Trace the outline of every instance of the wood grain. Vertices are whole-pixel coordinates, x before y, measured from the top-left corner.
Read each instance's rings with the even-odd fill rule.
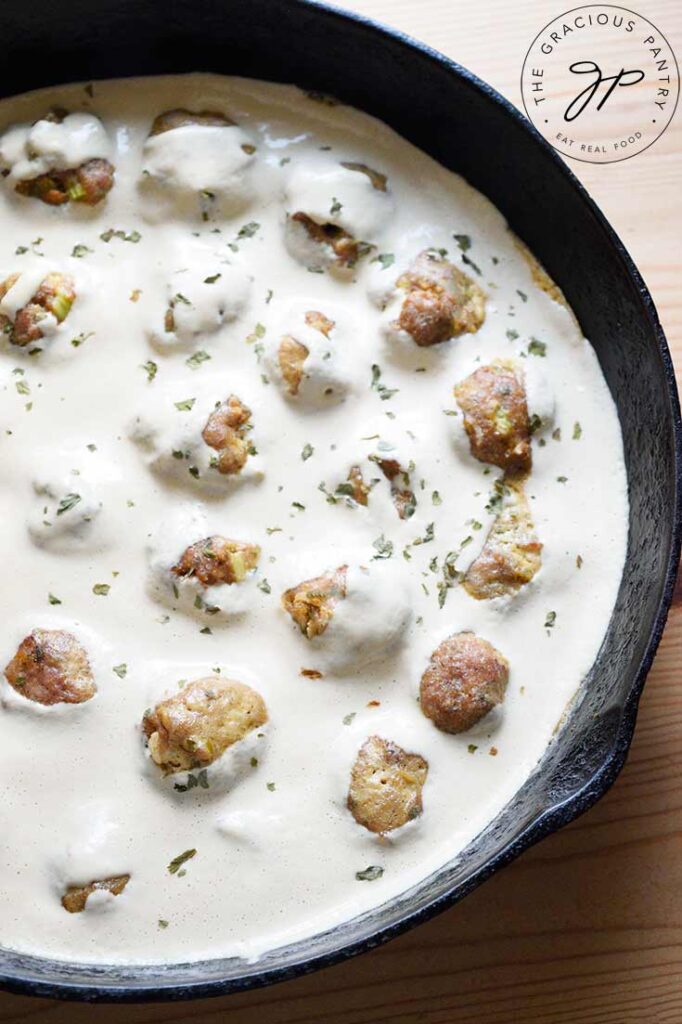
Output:
[[[634,744],[627,765],[611,792],[579,821],[534,848],[448,913],[377,951],[321,973],[260,992],[175,1006],[85,1007],[0,995],[0,1023],[41,1020],[53,1024],[164,1022],[271,1024],[506,1024],[676,1024],[682,1022],[682,777],[679,770],[682,745],[682,692],[678,685],[682,647],[682,586],[643,698]],[[682,119],[679,111],[665,134],[651,149],[624,163],[603,166],[571,164],[625,241],[653,293],[678,366],[682,369],[682,245]],[[452,0],[346,0],[342,5],[391,24],[449,54],[520,105],[519,74],[525,52],[540,27],[570,5],[566,0],[487,0],[473,4]],[[655,22],[682,56],[682,4],[677,0],[633,0],[637,11]]]

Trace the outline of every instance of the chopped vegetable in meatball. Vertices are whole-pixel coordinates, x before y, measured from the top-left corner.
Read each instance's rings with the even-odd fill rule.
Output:
[[[79,913],[85,910],[88,898],[94,891],[106,891],[117,897],[122,893],[130,879],[130,874],[119,875],[101,880],[94,881],[84,886],[72,886],[68,887],[61,901],[63,907],[70,913]]]
[[[223,584],[229,585],[242,582],[257,566],[260,553],[258,546],[231,540],[219,535],[213,535],[197,542],[187,548],[178,562],[170,570],[174,575],[184,579],[191,577],[198,580],[205,588]]]
[[[0,313],[0,328],[8,337],[12,344],[22,347],[39,340],[44,336],[44,322],[50,314],[59,324],[66,319],[76,298],[73,280],[69,276],[53,271],[45,277],[36,292],[26,305],[17,311],[13,320],[6,314]],[[20,274],[13,274],[0,284],[0,302],[19,279]]]
[[[461,632],[448,637],[432,653],[429,664],[421,679],[420,690],[420,703],[423,712],[440,730],[451,733],[459,733],[470,729],[504,699],[509,675],[508,661],[490,643],[471,632]]]
[[[532,463],[530,423],[523,374],[513,362],[508,360],[497,360],[489,365],[480,367],[455,387],[454,394],[464,416],[464,427],[469,438],[472,455],[481,462],[492,464],[512,474],[529,473]]]
[[[268,720],[266,705],[261,695],[250,687],[238,681],[212,676],[190,681],[175,695],[162,701],[145,714],[142,725],[152,759],[166,774],[206,767],[214,762],[228,749],[252,731],[263,726]]]
[[[309,639],[320,635],[325,631],[333,616],[335,605],[346,596],[346,576],[348,567],[344,565],[332,571],[327,572],[318,577],[302,582],[298,586],[288,589],[282,596],[282,607],[288,612],[303,634]]]
[[[463,581],[463,585],[470,595],[478,600],[489,599],[512,594],[531,581],[541,567],[541,554],[542,546],[536,535],[530,510],[521,484],[506,480],[503,486],[504,495],[502,506],[491,528],[481,552],[470,566]]]
[[[88,657],[84,649],[72,634],[63,630],[34,629],[20,644],[14,657],[5,668],[5,675],[10,686],[27,699],[43,705],[51,705],[59,703],[78,704],[90,699],[96,694],[96,686]]]
[[[415,494],[411,488],[410,475],[402,466],[398,460],[383,458],[372,454],[371,459],[377,464],[386,478],[390,482],[392,499],[400,519],[408,519],[413,515],[417,504]]]
[[[227,127],[232,126],[236,123],[221,113],[207,111],[193,112],[181,108],[177,108],[162,113],[156,116],[152,124],[149,135],[154,136],[179,128],[189,126],[218,127]]]
[[[417,257],[411,268],[396,281],[397,287],[407,292],[395,327],[404,330],[418,346],[425,347],[440,343],[466,332],[475,334],[485,319],[485,294],[474,281],[448,260],[431,250],[426,250]]]
[[[419,754],[407,752],[395,743],[374,735],[368,738],[360,749],[352,769],[347,805],[356,821],[371,832],[385,833],[401,827],[422,814],[422,791],[428,772],[428,762]]]
[[[278,348],[277,357],[279,369],[285,384],[287,393],[292,396],[298,395],[301,384],[305,376],[305,362],[309,354],[309,348],[291,335],[285,335],[282,339]],[[304,318],[306,325],[328,338],[336,323],[318,311],[306,311]]]
[[[207,445],[218,453],[214,466],[222,475],[237,475],[246,463],[249,454],[254,454],[254,447],[248,439],[248,434],[251,429],[251,410],[232,394],[226,401],[218,405],[210,415],[202,432],[202,438]]]

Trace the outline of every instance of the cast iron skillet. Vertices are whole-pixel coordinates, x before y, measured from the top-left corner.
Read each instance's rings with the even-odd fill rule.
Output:
[[[89,967],[0,952],[0,985],[15,992],[75,999],[122,1001],[200,997],[231,992],[290,978],[368,950],[452,905],[524,849],[585,811],[609,788],[623,765],[631,738],[640,693],[663,629],[672,594],[680,544],[679,490],[682,477],[682,436],[678,398],[668,349],[650,296],[621,242],[564,163],[508,102],[468,72],[432,50],[363,19],[305,0],[194,0],[172,4],[156,0],[2,0],[4,52],[0,76],[0,96],[73,80],[204,70],[288,82],[329,93],[376,116],[468,180],[491,199],[560,284],[596,351],[620,413],[628,470],[631,508],[629,550],[616,608],[604,643],[571,716],[530,780],[487,830],[457,859],[403,896],[326,934],[271,953],[256,963],[214,961],[165,967]]]

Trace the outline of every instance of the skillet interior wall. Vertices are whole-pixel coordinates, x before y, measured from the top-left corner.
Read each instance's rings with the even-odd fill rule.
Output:
[[[437,62],[357,23],[292,0],[200,0],[172,7],[154,0],[101,0],[95,5],[78,0],[66,0],[58,6],[35,0],[3,0],[3,30],[9,45],[0,72],[0,94],[8,95],[53,83],[111,77],[201,70],[290,82],[332,93],[378,117],[487,194],[561,285],[598,355],[621,416],[629,479],[631,512],[629,554],[613,621],[593,674],[596,681],[539,771],[484,840],[476,844],[467,859],[419,897],[422,906],[474,872],[488,873],[486,862],[520,833],[549,799],[560,803],[585,786],[618,744],[619,749],[608,770],[617,771],[627,746],[632,722],[620,729],[633,683],[650,639],[650,628],[662,596],[666,565],[675,542],[673,524],[676,501],[675,454],[671,425],[680,418],[669,397],[670,362],[654,353],[650,338],[659,329],[652,306],[643,318],[641,296],[616,259],[602,260],[606,231],[569,176],[557,172],[555,155],[506,112],[495,98]],[[389,925],[391,915],[381,915],[375,926]],[[361,937],[350,929],[346,940]]]

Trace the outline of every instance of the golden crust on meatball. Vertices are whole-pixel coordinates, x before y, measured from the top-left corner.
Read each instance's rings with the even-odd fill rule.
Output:
[[[445,258],[432,250],[424,250],[416,259],[409,270],[398,278],[395,286],[407,292],[398,319],[394,326],[405,331],[419,347],[426,347],[443,342],[464,333],[476,333],[485,319],[485,295],[481,288],[467,275]]]
[[[192,112],[183,108],[177,108],[163,112],[155,117],[149,133],[150,137],[158,135],[179,128],[189,126],[216,127],[231,127],[236,123],[221,113],[203,110],[198,112]]]
[[[7,335],[12,344],[22,347],[39,340],[43,337],[42,323],[50,313],[60,323],[66,319],[76,298],[76,294],[73,280],[67,275],[52,271],[44,278],[36,292],[26,305],[17,311],[13,320],[5,314],[0,314],[0,329]],[[0,286],[0,301],[19,279],[20,274],[11,274]]]
[[[122,893],[130,879],[130,874],[121,875],[94,881],[84,886],[69,886],[61,899],[62,907],[70,913],[79,913],[85,909],[88,897],[95,891],[106,891],[117,897]]]
[[[255,453],[253,446],[248,439],[248,434],[251,429],[251,410],[245,405],[234,394],[225,401],[218,405],[210,415],[202,432],[202,438],[207,445],[218,453],[215,462],[215,467],[223,475],[237,475],[245,464],[249,455]]]
[[[96,694],[96,687],[88,657],[84,649],[72,634],[63,630],[46,630],[37,628],[22,640],[13,658],[5,668],[5,675],[10,686],[27,699],[43,705],[53,705],[58,703],[79,704],[91,699]]]
[[[530,423],[523,374],[512,360],[496,360],[490,364],[477,369],[454,388],[454,395],[463,413],[465,429],[469,438],[472,455],[481,462],[492,464],[512,474],[529,473],[532,463]]]
[[[304,376],[304,363],[310,351],[307,347],[289,335],[282,337],[278,351],[278,365],[288,393],[293,396],[297,395]]]
[[[183,553],[178,563],[171,568],[171,573],[183,579],[192,578],[198,580],[205,588],[225,584],[229,585],[242,582],[257,566],[260,553],[259,546],[228,539],[220,535],[213,535],[190,545]]]
[[[290,335],[286,335],[281,340],[278,350],[278,365],[289,395],[296,397],[305,374],[304,365],[309,353],[308,347]],[[304,317],[306,325],[316,330],[328,339],[336,323],[318,311],[312,310],[306,312]]]
[[[490,599],[516,593],[523,586],[530,582],[540,569],[542,545],[537,538],[529,506],[521,482],[505,481],[503,504],[489,532],[481,552],[468,568],[462,584],[469,594],[477,600]]]
[[[142,723],[152,760],[167,774],[208,767],[229,748],[255,729],[262,727],[268,720],[267,708],[261,695],[249,686],[237,681],[211,676],[189,682],[175,695],[158,703],[155,708],[146,712]]]
[[[346,805],[358,823],[373,833],[385,833],[401,827],[421,814],[423,809],[422,794],[428,771],[428,762],[419,754],[406,752],[398,744],[375,735],[369,737],[361,747],[351,771],[351,778]]]
[[[448,637],[432,653],[429,664],[422,676],[420,686],[420,703],[423,713],[441,730],[450,733],[459,733],[470,729],[504,699],[508,680],[509,668],[506,658],[487,641],[470,632],[461,632]]]
[[[333,616],[335,607],[346,595],[346,585],[347,565],[343,565],[335,570],[326,572],[318,577],[307,580],[285,591],[281,599],[284,610],[288,612],[303,634],[309,639],[320,635],[325,631]]]

